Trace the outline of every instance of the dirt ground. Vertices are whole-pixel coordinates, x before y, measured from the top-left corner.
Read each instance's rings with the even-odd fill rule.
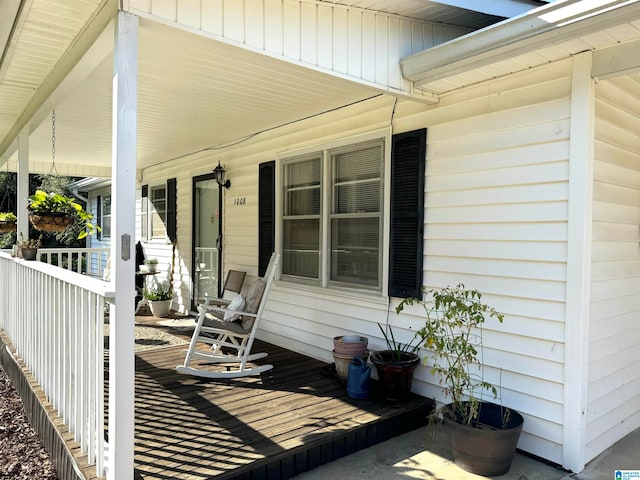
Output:
[[[31,427],[23,408],[21,400],[1,366],[0,369],[0,480],[58,480],[54,467],[38,436]]]

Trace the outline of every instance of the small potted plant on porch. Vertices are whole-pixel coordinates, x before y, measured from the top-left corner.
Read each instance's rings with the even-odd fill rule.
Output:
[[[21,234],[20,236],[20,240],[17,245],[20,251],[21,257],[25,260],[32,261],[37,259],[37,253],[38,249],[41,245],[41,241],[42,235],[37,239],[29,239],[25,240]]]
[[[510,468],[524,421],[522,416],[514,410],[482,399],[482,391],[488,391],[494,399],[498,396],[496,387],[484,380],[482,358],[482,325],[487,318],[496,318],[501,324],[504,315],[482,302],[480,291],[466,289],[461,283],[455,288],[425,290],[425,300],[410,298],[403,300],[396,310],[399,314],[407,305],[422,304],[426,314],[425,326],[417,332],[424,342],[424,346],[433,352],[433,364],[432,373],[439,376],[443,392],[450,402],[435,411],[436,415],[441,416],[446,427],[455,463],[467,471],[486,476],[497,476],[506,473]]]
[[[143,289],[143,296],[148,301],[152,314],[157,317],[166,317],[170,311],[173,298],[173,292],[171,286],[167,284],[159,284]]]
[[[55,192],[46,192],[38,189],[34,194],[29,197],[29,204],[27,208],[29,211],[29,218],[33,226],[38,230],[46,232],[62,231],[77,220],[82,224],[83,228],[78,237],[79,240],[93,233],[100,228],[95,226],[89,221],[94,217],[90,213],[86,212],[74,199]]]
[[[414,372],[420,362],[420,358],[417,353],[421,344],[421,339],[417,335],[408,343],[402,343],[396,340],[390,326],[388,334],[382,326],[378,324],[387,345],[387,349],[373,352],[369,358],[378,371],[378,379],[382,395],[388,400],[399,400],[408,396],[411,390]]]
[[[5,233],[9,232],[16,231],[17,227],[17,219],[16,215],[11,212],[0,212],[0,233]]]
[[[150,258],[144,260],[142,265],[140,265],[140,272],[143,273],[155,273],[157,272],[158,264],[158,260],[155,258]]]

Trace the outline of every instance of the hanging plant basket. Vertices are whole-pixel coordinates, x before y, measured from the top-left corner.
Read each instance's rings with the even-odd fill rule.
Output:
[[[17,230],[17,223],[14,221],[0,221],[0,232],[3,233],[12,232]]]
[[[30,220],[35,229],[45,232],[56,232],[65,230],[70,225],[73,223],[73,217],[65,213],[49,213],[45,214],[41,213],[32,213],[28,215]]]

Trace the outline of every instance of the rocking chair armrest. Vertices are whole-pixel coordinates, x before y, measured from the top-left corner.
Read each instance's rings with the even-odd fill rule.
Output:
[[[203,308],[206,308],[206,312],[213,312],[230,313],[239,315],[243,315],[255,317],[258,315],[255,313],[251,313],[240,310],[233,310],[223,307],[225,306],[209,305],[202,305]]]
[[[229,304],[231,300],[227,300],[222,298],[216,298],[214,299],[209,299],[209,306],[219,306],[223,307]]]

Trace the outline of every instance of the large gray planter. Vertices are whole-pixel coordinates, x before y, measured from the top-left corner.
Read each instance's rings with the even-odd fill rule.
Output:
[[[505,416],[506,407],[487,402],[480,402],[479,418],[474,422],[473,426],[463,424],[456,421],[453,414],[447,413],[452,411],[450,405],[444,407],[444,422],[455,464],[465,470],[478,475],[490,477],[502,475],[509,471],[523,426],[524,419],[521,414],[509,408],[509,414]]]

